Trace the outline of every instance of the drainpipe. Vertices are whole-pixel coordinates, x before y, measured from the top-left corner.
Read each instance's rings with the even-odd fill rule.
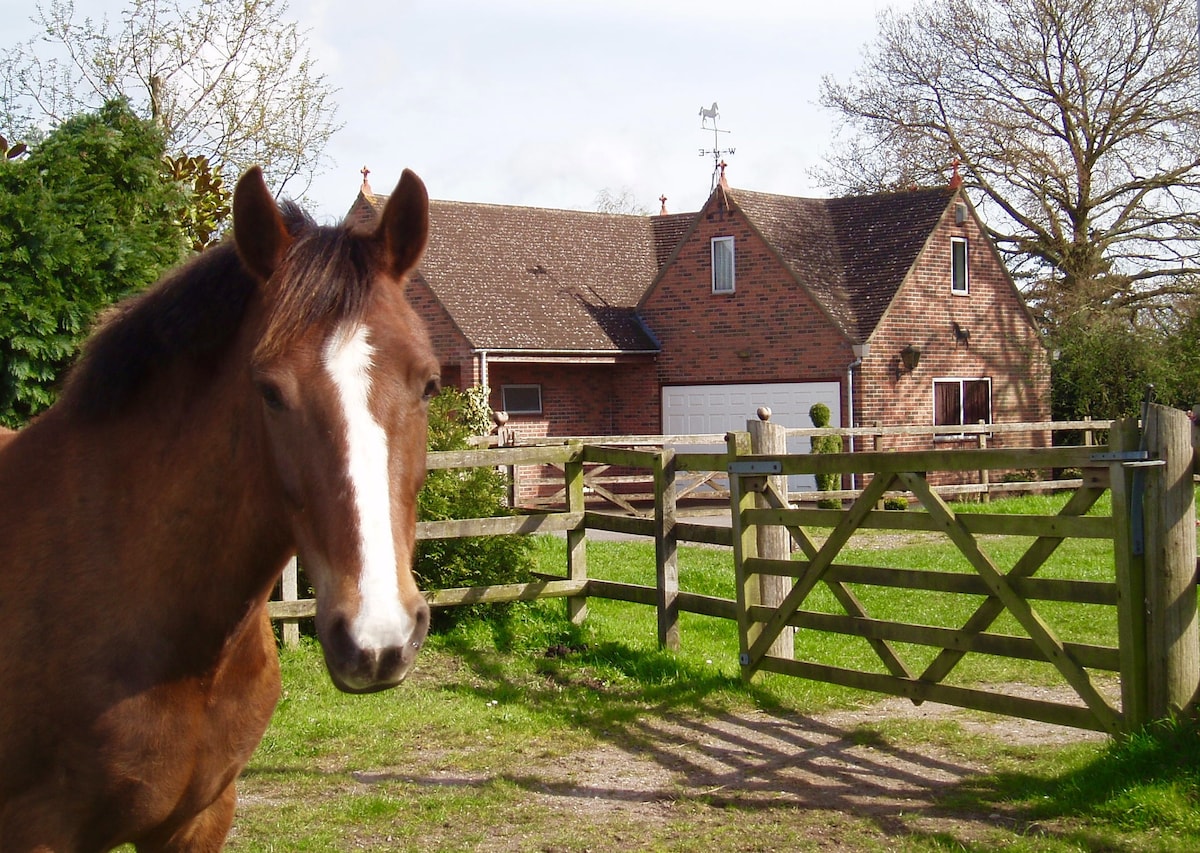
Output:
[[[480,350],[477,352],[479,359],[479,370],[480,380],[479,384],[484,387],[490,387],[489,382],[487,357],[488,353],[487,350]]]
[[[848,409],[848,428],[853,429],[855,425],[854,410],[854,389],[855,369],[860,367],[863,362],[863,358],[869,354],[869,343],[851,345],[855,359],[847,367]],[[856,452],[856,441],[855,436],[851,435],[849,445],[850,452]],[[851,473],[851,489],[857,489],[857,475]]]

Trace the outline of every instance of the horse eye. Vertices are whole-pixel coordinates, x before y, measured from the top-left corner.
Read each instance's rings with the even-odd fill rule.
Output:
[[[441,389],[440,377],[435,376],[429,379],[426,384],[423,395],[423,400],[428,401],[439,394]]]
[[[266,406],[273,411],[283,411],[286,406],[282,393],[278,386],[270,382],[263,381],[258,383],[258,390],[263,399]]]

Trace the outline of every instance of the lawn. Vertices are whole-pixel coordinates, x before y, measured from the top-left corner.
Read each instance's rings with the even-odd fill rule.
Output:
[[[489,619],[464,622],[432,638],[413,677],[398,690],[370,696],[344,696],[331,688],[313,643],[282,652],[285,691],[271,727],[240,782],[241,802],[230,851],[424,850],[601,851],[646,850],[1187,850],[1200,848],[1200,736],[1192,723],[1161,724],[1120,742],[1069,729],[877,697],[809,681],[767,675],[743,684],[737,667],[737,636],[730,622],[683,613],[681,652],[658,651],[653,608],[592,599],[584,626],[566,623],[561,600],[497,608]],[[651,584],[654,574],[653,546],[642,542],[593,542],[588,545],[590,574],[608,579]],[[719,549],[683,546],[679,553],[681,588],[716,595],[733,595],[729,554]],[[902,542],[862,536],[844,559],[866,562],[885,552],[890,566],[955,561],[927,541]],[[958,676],[967,681],[1019,681],[1046,690],[1051,676],[1026,664],[983,658]],[[1101,543],[1083,543],[1062,549],[1045,571],[1071,577],[1112,572]],[[852,661],[862,656],[850,638],[800,637],[798,651]],[[1108,643],[1113,627],[1100,618],[1053,612],[1065,633]],[[939,601],[919,604],[921,621],[955,623],[972,605]],[[561,570],[564,543],[548,536],[537,541],[538,560],[545,571]],[[911,606],[881,595],[867,603],[871,612],[913,613]],[[1019,552],[1022,543],[988,542],[1000,563]]]

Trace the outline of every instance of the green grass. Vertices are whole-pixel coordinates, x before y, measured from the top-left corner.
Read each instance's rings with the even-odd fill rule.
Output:
[[[552,851],[820,849],[970,851],[1190,850],[1200,848],[1200,729],[1191,721],[1158,724],[1119,741],[1071,739],[1030,744],[965,728],[959,719],[989,720],[988,715],[927,719],[918,714],[873,718],[849,728],[838,742],[881,757],[918,756],[917,765],[974,768],[939,793],[931,811],[877,810],[821,801],[798,789],[760,798],[754,788],[760,769],[730,785],[694,788],[677,737],[694,730],[697,743],[711,736],[717,721],[759,721],[765,733],[782,720],[804,731],[807,715],[863,705],[879,698],[815,682],[767,675],[744,684],[737,666],[737,633],[728,621],[682,613],[680,652],[658,650],[654,608],[592,599],[584,626],[569,625],[561,600],[496,608],[492,619],[465,622],[430,640],[415,676],[395,692],[349,697],[331,688],[314,643],[283,652],[284,694],[270,729],[241,781],[242,800],[230,851],[534,849]],[[962,559],[941,542],[883,540],[869,531],[855,537],[839,560],[966,572]],[[977,598],[929,595],[918,603],[894,591],[855,589],[873,615],[955,626],[968,616]],[[653,585],[654,549],[646,542],[591,542],[587,550],[592,577]],[[678,551],[682,589],[732,598],[732,567],[727,550],[684,546]],[[1039,574],[1111,580],[1113,555],[1105,543],[1075,542],[1065,545]],[[1038,610],[1068,639],[1115,644],[1115,616],[1040,602]],[[1053,683],[1049,668],[973,655],[954,674],[960,681]],[[880,667],[861,641],[799,632],[797,654],[847,665]],[[624,802],[620,774],[639,761],[649,761],[661,775],[652,801],[642,803],[635,784]],[[535,543],[540,569],[560,573],[565,557],[563,540],[544,536]],[[1005,571],[1028,542],[988,539],[984,548]],[[733,768],[765,748],[748,742],[713,748]],[[802,740],[777,756],[781,767],[820,759]],[[1028,511],[1032,500],[960,507],[962,511]],[[589,762],[615,752],[628,757],[596,772]],[[836,609],[826,591],[816,590],[811,607]],[[1061,499],[1038,499],[1036,513],[1056,512]],[[609,793],[598,800],[586,793],[598,784]],[[928,650],[903,647],[904,655],[930,655]]]
[[[596,784],[580,778],[588,755],[615,747],[670,768],[675,754],[673,740],[651,736],[659,720],[690,719],[701,738],[707,721],[742,716],[770,723],[843,701],[814,684],[806,698],[770,684],[746,686],[732,673],[691,657],[613,644],[603,636],[620,628],[595,611],[585,630],[568,626],[545,604],[511,608],[504,629],[477,623],[433,639],[412,679],[396,691],[368,696],[344,696],[330,686],[314,643],[283,652],[285,694],[267,735],[240,783],[242,800],[230,851],[531,849],[560,851],[693,850],[699,840],[712,850],[818,849],[833,836],[840,850],[1185,850],[1200,847],[1200,737],[1194,724],[1159,725],[1122,741],[1024,745],[971,732],[955,722],[885,718],[850,729],[843,738],[880,755],[911,752],[982,769],[941,794],[936,828],[911,822],[901,810],[884,819],[851,809],[801,809],[741,801],[738,789],[712,794],[679,788],[662,808],[668,815],[646,823],[637,808],[612,808],[594,815],[584,794],[581,813],[548,805],[539,798],[548,788],[532,767],[562,767],[563,784]],[[547,658],[546,649],[564,644],[581,650]],[[796,760],[812,760],[800,742]]]

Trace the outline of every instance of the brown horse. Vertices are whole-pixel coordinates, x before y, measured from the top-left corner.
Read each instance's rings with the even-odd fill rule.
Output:
[[[294,206],[277,207],[256,168],[241,178],[234,195],[234,239],[208,251],[114,313],[92,337],[55,406],[3,444],[0,459],[0,842],[2,853],[91,853],[131,842],[141,851],[217,851],[223,847],[235,805],[235,781],[265,730],[279,693],[279,668],[264,605],[285,562],[297,551],[318,592],[317,629],[332,680],[343,690],[360,693],[394,686],[404,678],[425,638],[430,612],[411,575],[416,493],[424,479],[428,400],[438,389],[437,366],[427,336],[403,296],[403,279],[419,260],[428,234],[428,201],[422,182],[406,170],[373,232],[316,226]]]

